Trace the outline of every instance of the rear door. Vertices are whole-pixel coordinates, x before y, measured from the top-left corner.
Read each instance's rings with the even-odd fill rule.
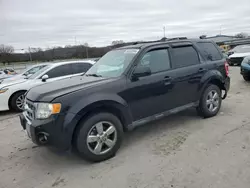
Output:
[[[173,44],[171,49],[170,50],[172,66],[173,66],[173,70],[171,75],[172,81],[174,88],[173,88],[175,96],[175,103],[173,107],[178,107],[190,104],[197,101],[197,95],[199,84],[203,75],[207,72],[207,70],[201,62],[201,58],[198,52],[191,42],[190,44]]]
[[[197,42],[196,44],[200,52],[203,57],[204,61],[204,67],[209,70],[216,70],[220,71],[223,76],[226,76],[225,66],[225,62],[226,60],[223,56],[221,52],[219,50],[217,46],[216,48],[216,44],[214,44],[211,42],[207,42],[201,41],[203,42]]]
[[[78,62],[80,63],[74,63],[72,64],[73,74],[77,75],[85,73],[92,67],[92,64],[88,63],[82,63]]]
[[[50,70],[46,73],[44,74],[49,76],[49,79],[47,81],[49,82],[65,78],[71,77],[73,74],[73,70],[71,64],[63,64],[65,65],[60,65]]]

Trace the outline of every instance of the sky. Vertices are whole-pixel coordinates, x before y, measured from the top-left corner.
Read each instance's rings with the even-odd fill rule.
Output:
[[[182,36],[191,37],[197,37],[204,34],[210,36],[221,34],[232,35],[241,32],[245,32],[250,34],[250,0],[211,0],[207,1],[197,0],[90,0],[0,0],[0,44],[13,45],[16,51],[30,47],[40,47],[43,49],[50,48],[54,46],[62,46],[88,43],[91,46],[103,46],[108,45],[115,40],[131,41],[144,40],[155,40],[164,37],[163,28],[165,25],[166,31],[166,37],[178,37]]]

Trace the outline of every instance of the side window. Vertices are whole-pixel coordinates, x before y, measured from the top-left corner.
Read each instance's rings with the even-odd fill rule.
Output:
[[[145,54],[142,58],[138,66],[148,66],[150,69],[152,74],[155,73],[168,70],[171,67],[170,64],[169,54],[167,49],[158,49],[156,50],[150,51]]]
[[[173,66],[174,68],[178,68],[185,67],[193,65],[198,64],[200,63],[199,56],[196,50],[191,46],[187,46],[183,47],[180,47],[172,48],[172,54]]]
[[[92,64],[88,63],[74,63],[73,65],[72,63],[73,74],[75,74],[84,73],[88,71],[91,66],[92,68]]]
[[[71,75],[73,72],[70,64],[66,64],[68,65],[63,65],[56,67],[52,69],[46,73],[49,77],[50,78],[62,77],[63,76]]]
[[[213,43],[209,42],[200,42],[198,43],[197,44],[197,45],[199,48],[206,61],[212,61],[221,60],[222,58],[222,57],[219,51],[215,46]]]

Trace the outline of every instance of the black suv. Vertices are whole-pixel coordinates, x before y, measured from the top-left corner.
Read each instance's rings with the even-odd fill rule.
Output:
[[[216,115],[220,109],[222,99],[226,98],[230,83],[228,75],[228,64],[216,45],[209,40],[181,40],[162,42],[135,44],[110,51],[105,55],[84,75],[45,84],[31,89],[26,95],[25,110],[20,117],[22,126],[34,143],[52,145],[58,148],[66,150],[73,146],[81,156],[90,161],[101,161],[113,157],[122,143],[124,131],[146,123],[195,106],[200,115],[206,118]]]

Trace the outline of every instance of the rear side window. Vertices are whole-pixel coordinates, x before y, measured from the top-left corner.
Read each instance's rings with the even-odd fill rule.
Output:
[[[66,64],[68,65],[63,65],[56,67],[52,69],[46,73],[49,77],[49,78],[53,78],[65,76],[73,74],[72,68],[70,64]]]
[[[73,73],[74,74],[84,73],[88,71],[91,66],[92,68],[92,64],[88,63],[74,63],[73,65],[72,63]]]
[[[199,48],[206,61],[214,61],[221,60],[222,58],[222,57],[219,51],[215,46],[213,43],[209,42],[200,42],[198,43],[197,44],[197,45]]]
[[[200,63],[199,58],[199,56],[196,50],[191,46],[187,46],[183,47],[180,47],[172,48],[172,56],[173,66],[174,68],[178,68],[185,67],[198,64]]]

